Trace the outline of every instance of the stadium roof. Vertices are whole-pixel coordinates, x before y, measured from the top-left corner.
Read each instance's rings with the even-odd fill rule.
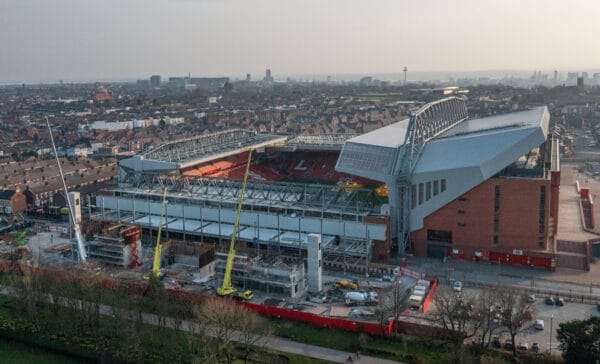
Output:
[[[496,162],[501,170],[519,157],[544,142],[547,134],[549,117],[546,107],[539,107],[534,109],[489,117],[465,120],[425,144],[425,148],[416,165],[414,173],[429,172],[482,164],[499,156],[514,158],[510,160],[502,158]],[[390,178],[401,156],[409,120],[407,119],[348,140],[344,146],[335,170],[381,181],[385,181]]]
[[[251,148],[260,148],[268,146],[284,144],[286,136],[261,134],[250,130],[233,129],[174,141],[163,144],[141,156],[136,156],[121,161],[119,166],[138,171],[165,171],[179,169],[194,166],[206,162],[247,151]]]
[[[490,117],[466,120],[436,138],[427,143],[413,173],[419,173],[475,166],[480,166],[488,169],[485,175],[489,177],[514,162],[521,156],[542,144],[545,140],[548,132],[548,118],[543,116],[548,113],[544,106],[525,111],[499,115]]]

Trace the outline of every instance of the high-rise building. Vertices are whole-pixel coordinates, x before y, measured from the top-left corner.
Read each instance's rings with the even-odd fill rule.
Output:
[[[577,87],[581,89],[585,88],[584,87],[584,78],[585,77],[581,76],[577,78]]]
[[[161,76],[159,75],[152,75],[150,78],[150,86],[153,87],[159,87],[161,83]]]
[[[554,81],[557,81],[558,79],[558,72],[556,69],[554,72]]]
[[[264,81],[269,83],[273,82],[273,78],[271,73],[271,69],[266,69],[266,74],[264,80]]]
[[[252,74],[248,73],[246,75],[246,81],[249,82],[251,81],[251,75]]]

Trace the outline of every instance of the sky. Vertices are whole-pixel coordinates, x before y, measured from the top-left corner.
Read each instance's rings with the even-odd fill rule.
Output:
[[[411,71],[549,70],[583,70],[600,68],[600,47],[596,41],[600,31],[600,0],[366,0],[362,1],[350,0],[0,0],[0,83],[112,80],[144,78],[157,73],[164,77],[180,75],[245,77],[247,71],[256,79],[264,77],[265,68],[271,68],[276,79],[283,75],[308,74],[370,74],[400,72],[405,65]]]

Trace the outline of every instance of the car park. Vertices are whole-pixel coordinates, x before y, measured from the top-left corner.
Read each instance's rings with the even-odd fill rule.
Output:
[[[537,342],[533,342],[531,347],[531,351],[535,353],[538,353],[540,350],[539,344]]]
[[[554,298],[552,296],[548,296],[545,300],[545,303],[548,305],[554,305]]]
[[[523,350],[529,350],[529,346],[527,342],[523,342],[523,341],[519,343],[518,348],[518,349]]]
[[[560,297],[558,298],[556,298],[555,303],[558,306],[564,306],[564,299]]]
[[[529,303],[535,303],[536,299],[535,295],[531,294],[529,296],[528,294],[527,301]]]
[[[454,284],[453,288],[454,292],[461,292],[462,290],[462,283],[460,281],[456,281]]]
[[[512,350],[514,347],[514,346],[511,340],[506,340],[504,344],[504,348],[508,350]]]

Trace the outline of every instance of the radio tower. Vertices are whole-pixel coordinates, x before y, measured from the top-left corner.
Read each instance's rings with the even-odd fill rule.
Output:
[[[407,81],[407,72],[408,70],[406,66],[405,65],[403,69],[404,77],[404,85],[406,85]]]

